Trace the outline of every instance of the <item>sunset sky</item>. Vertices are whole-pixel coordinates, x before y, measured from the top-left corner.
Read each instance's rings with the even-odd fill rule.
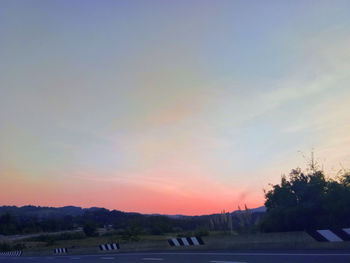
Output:
[[[350,168],[350,1],[297,1],[211,1],[163,1],[69,1],[1,0],[0,5],[0,205],[82,206],[87,207],[96,206],[126,211],[193,215],[236,210],[238,206],[258,207],[264,204],[264,189],[268,189],[270,183],[279,183],[281,175],[296,167],[305,167],[306,158],[314,148],[316,159],[329,175],[334,175],[341,167]]]

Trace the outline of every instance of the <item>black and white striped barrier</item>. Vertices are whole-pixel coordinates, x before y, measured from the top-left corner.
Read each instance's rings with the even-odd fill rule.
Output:
[[[117,243],[113,243],[111,244],[102,244],[98,247],[100,247],[100,250],[104,251],[111,250],[119,250],[120,248],[119,244]]]
[[[316,240],[322,242],[339,242],[350,241],[350,228],[338,228],[336,229],[331,229],[317,230],[313,230],[305,231]]]
[[[204,244],[203,240],[199,237],[182,237],[180,238],[173,238],[168,240],[169,245],[172,246],[177,246],[175,247],[182,246],[195,246],[204,245]]]
[[[68,249],[66,248],[57,248],[55,249],[54,250],[54,254],[63,254],[68,253]]]
[[[20,256],[22,255],[22,251],[10,251],[6,252],[0,252],[0,256]]]

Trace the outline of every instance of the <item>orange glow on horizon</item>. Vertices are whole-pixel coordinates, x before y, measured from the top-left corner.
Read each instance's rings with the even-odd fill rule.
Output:
[[[228,211],[238,210],[238,205],[242,206],[246,203],[249,208],[254,208],[262,205],[263,201],[257,199],[241,200],[237,200],[238,197],[233,194],[235,190],[230,193],[215,193],[215,189],[198,194],[189,193],[180,195],[174,192],[157,191],[149,187],[135,184],[134,185],[123,182],[121,182],[88,181],[84,183],[81,179],[61,180],[50,181],[43,178],[32,180],[22,174],[12,170],[5,173],[7,184],[6,188],[2,186],[0,190],[0,199],[3,205],[14,205],[21,206],[26,205],[49,206],[58,207],[72,205],[86,208],[91,207],[102,207],[113,210],[113,209],[129,212],[169,214],[199,215],[217,213],[223,210]]]

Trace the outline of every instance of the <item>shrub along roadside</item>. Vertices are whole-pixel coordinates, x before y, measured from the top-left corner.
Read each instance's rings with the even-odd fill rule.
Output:
[[[13,251],[21,250],[25,248],[25,245],[21,243],[15,244],[11,244],[3,242],[4,243],[0,243],[0,252],[4,252]]]
[[[267,208],[267,212],[261,224],[261,230],[265,232],[299,231],[317,228],[315,229],[334,227],[350,227],[350,175],[349,171],[345,171],[336,178],[327,178],[322,170],[317,170],[312,167],[309,171],[304,172],[299,168],[292,170],[288,177],[283,175],[280,184],[273,185],[271,190],[267,191],[265,194],[266,199],[265,204]]]
[[[54,245],[56,241],[65,240],[77,240],[86,238],[86,236],[84,233],[80,232],[75,232],[77,233],[64,233],[52,235],[48,235],[46,234],[28,238],[23,240],[23,241],[32,242],[46,242],[46,246],[50,246]]]

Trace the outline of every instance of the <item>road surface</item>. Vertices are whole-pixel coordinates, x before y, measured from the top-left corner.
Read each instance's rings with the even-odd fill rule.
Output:
[[[29,257],[25,256],[19,257],[0,257],[0,263],[42,263],[46,262],[53,263],[135,263],[163,262],[161,263],[315,263],[350,263],[350,251],[327,251],[315,250],[313,251],[241,251],[219,252],[166,252],[124,253],[85,255],[46,256],[44,257]]]

